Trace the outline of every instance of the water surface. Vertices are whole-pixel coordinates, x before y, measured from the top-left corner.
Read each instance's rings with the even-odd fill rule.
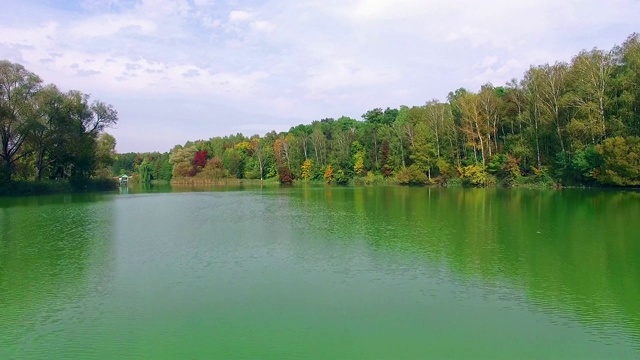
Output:
[[[640,358],[640,197],[638,193],[577,190],[556,191],[469,189],[300,187],[288,188],[226,188],[197,192],[167,192],[79,195],[0,199],[0,358],[16,359],[132,358],[347,359],[482,358]]]

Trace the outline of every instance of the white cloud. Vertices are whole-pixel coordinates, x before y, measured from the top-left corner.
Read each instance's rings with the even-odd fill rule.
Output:
[[[478,63],[476,67],[478,68],[482,68],[482,69],[491,67],[495,65],[498,61],[499,60],[498,56],[493,55],[495,56],[486,56]]]
[[[391,13],[394,8],[402,7],[402,5],[406,5],[404,1],[400,1],[400,4],[394,4],[393,2],[382,0],[370,0],[366,1],[360,0],[362,1],[356,1],[353,7],[350,12],[352,17],[357,20],[369,20],[378,18],[383,17]]]
[[[155,22],[142,18],[130,15],[105,15],[78,22],[70,26],[69,33],[76,38],[90,38],[111,36],[123,31],[133,32],[137,32],[145,34],[150,34],[154,32],[157,26]]]
[[[194,5],[198,7],[207,7],[212,6],[216,3],[215,2],[214,0],[193,0]]]
[[[190,12],[191,8],[187,0],[143,0],[139,6],[140,12],[145,16],[165,16],[169,15],[178,16],[186,16]]]
[[[354,88],[379,84],[383,84],[397,79],[397,75],[388,69],[380,69],[373,67],[364,67],[357,64],[357,62],[344,59],[337,59],[334,61],[325,63],[321,66],[314,69],[309,72],[309,77],[305,83],[309,91],[314,94],[323,93],[345,87]]]
[[[277,27],[272,23],[268,21],[260,20],[258,21],[253,21],[251,24],[252,28],[258,31],[263,32],[270,32],[272,31]]]
[[[510,59],[500,65],[494,64],[490,67],[485,67],[481,73],[472,76],[468,78],[462,79],[463,85],[472,88],[476,88],[480,85],[488,83],[498,86],[504,84],[514,77],[514,73],[520,73],[529,66],[528,64],[516,59]]]
[[[0,39],[4,39],[3,44],[14,46],[20,46],[24,48],[24,51],[32,51],[35,49],[40,49],[49,47],[52,42],[52,38],[58,33],[59,23],[52,21],[30,28],[0,28]],[[47,54],[42,54],[43,57],[48,57]]]
[[[229,14],[228,18],[230,22],[242,22],[247,21],[253,18],[255,16],[251,13],[246,11],[238,10],[234,10],[229,13]]]

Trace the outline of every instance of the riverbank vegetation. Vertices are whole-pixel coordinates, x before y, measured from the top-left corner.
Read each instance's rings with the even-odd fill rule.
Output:
[[[287,132],[270,132],[263,136],[246,136],[239,134],[189,142],[176,146],[167,153],[119,154],[113,167],[116,172],[138,172],[142,182],[156,179],[194,182],[228,178],[247,179],[276,179],[282,183],[297,181],[314,181],[342,184],[387,182],[411,185],[442,184],[472,186],[636,186],[640,185],[640,35],[634,33],[621,45],[607,51],[596,48],[582,51],[567,62],[531,66],[520,79],[513,79],[503,86],[484,85],[476,92],[461,88],[450,92],[446,102],[432,100],[421,106],[371,109],[357,119],[346,117],[321,119],[293,127]]]
[[[118,121],[117,111],[110,105],[96,100],[90,102],[90,96],[76,90],[62,92],[53,84],[44,85],[39,77],[22,66],[8,61],[0,61],[0,195],[17,194],[35,194],[103,189],[116,187],[109,169],[115,158],[115,138],[103,131]]]
[[[520,79],[513,79],[501,87],[488,83],[475,92],[462,88],[450,92],[445,102],[431,100],[420,106],[370,109],[359,120],[347,117],[321,119],[298,125],[285,132],[248,136],[240,134],[187,142],[166,152],[115,154],[115,139],[103,131],[117,122],[117,113],[111,106],[99,101],[90,102],[88,95],[78,91],[61,92],[55,85],[42,85],[41,79],[18,64],[0,61],[0,183],[6,192],[28,188],[28,183],[39,183],[30,192],[56,191],[58,187],[87,188],[91,179],[106,178],[124,173],[141,182],[164,181],[186,184],[217,183],[225,179],[270,179],[282,183],[298,181],[340,184],[367,184],[394,183],[406,185],[517,186],[640,186],[640,36],[634,33],[621,45],[607,51],[596,48],[582,51],[567,62],[531,66]]]

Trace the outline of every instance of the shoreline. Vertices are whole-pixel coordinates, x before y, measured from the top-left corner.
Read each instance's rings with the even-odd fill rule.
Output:
[[[0,197],[38,196],[42,195],[65,194],[114,191],[118,189],[118,183],[112,179],[101,178],[78,181],[65,180],[45,181],[38,182],[32,181],[13,181],[0,184]]]
[[[560,191],[566,189],[600,190],[615,191],[629,191],[636,192],[640,191],[640,187],[585,186],[565,186],[557,184],[550,186],[546,184],[520,184],[513,186],[503,186],[499,184],[494,184],[487,186],[465,186],[458,182],[417,185],[400,184],[396,181],[391,180],[373,183],[368,183],[354,179],[347,184],[328,184],[324,181],[314,180],[308,181],[296,180],[291,184],[281,184],[274,178],[261,180],[257,179],[182,179],[169,181],[153,182],[146,186],[170,186],[171,188],[184,189],[202,187],[249,186],[272,187],[296,187],[309,185],[313,186],[348,187],[369,187],[392,186],[412,188],[451,188],[458,189],[462,188],[469,189],[515,189],[548,190]],[[0,198],[39,196],[62,194],[79,194],[84,193],[117,191],[119,188],[117,180],[100,178],[87,180],[80,182],[73,182],[68,180],[60,181],[44,181],[40,182],[26,181],[14,181],[0,185]],[[132,182],[133,187],[145,186],[142,182]]]

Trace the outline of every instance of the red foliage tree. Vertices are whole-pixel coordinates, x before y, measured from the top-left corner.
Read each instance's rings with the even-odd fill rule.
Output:
[[[292,177],[291,173],[287,167],[279,167],[278,170],[279,180],[281,184],[291,184],[293,180]]]
[[[193,159],[192,160],[192,165],[197,167],[202,168],[206,165],[207,161],[208,153],[206,149],[201,151],[196,152]]]

